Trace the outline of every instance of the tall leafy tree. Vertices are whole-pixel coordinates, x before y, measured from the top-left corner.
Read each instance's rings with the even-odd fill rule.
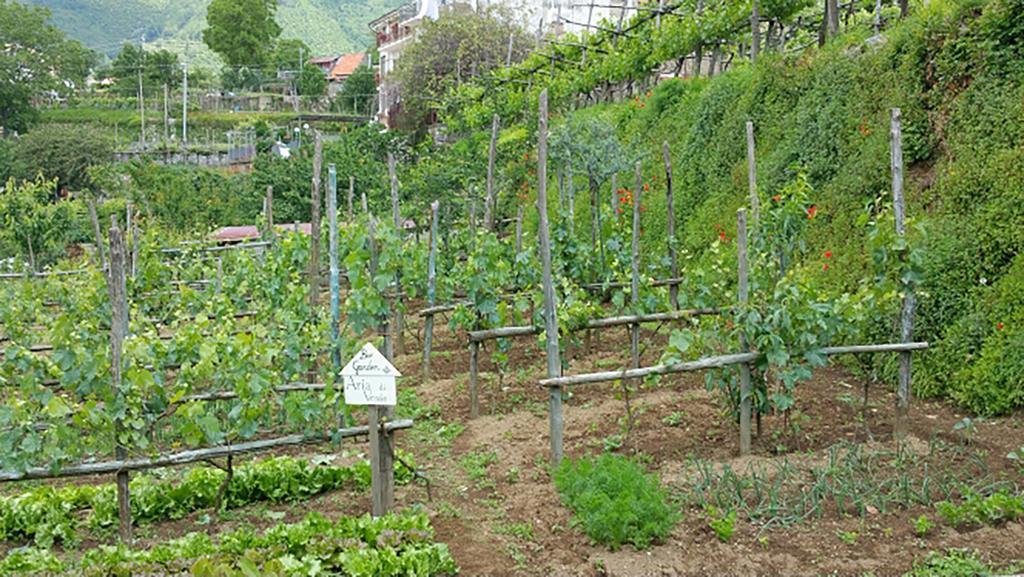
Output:
[[[417,32],[416,38],[397,63],[396,76],[400,86],[403,109],[409,113],[437,108],[440,101],[452,89],[507,63],[510,36],[513,44],[511,61],[515,63],[525,58],[533,44],[532,40],[513,18],[494,7],[478,11],[459,6],[435,21],[427,21]],[[419,127],[425,119],[421,116],[406,118],[403,123],[413,128]]]
[[[161,88],[166,85],[173,86],[180,83],[183,73],[177,54],[164,49],[150,52],[134,44],[125,44],[111,65],[109,73],[117,80],[113,88],[120,94],[133,96],[138,94],[140,75],[144,90],[148,92],[155,88]]]
[[[64,95],[81,84],[95,62],[95,55],[76,41],[68,40],[61,31],[49,23],[50,12],[43,8],[32,7],[9,0],[0,0],[0,130],[5,135],[17,130],[24,130],[36,114],[30,102],[33,97],[51,91]]]
[[[366,65],[359,65],[345,82],[335,99],[334,107],[336,111],[370,115],[376,94],[376,79],[374,71]]]
[[[203,39],[209,48],[219,55],[232,68],[261,66],[268,61],[275,48],[276,40],[282,31],[275,19],[277,0],[211,0],[207,10],[207,27],[203,32]]]

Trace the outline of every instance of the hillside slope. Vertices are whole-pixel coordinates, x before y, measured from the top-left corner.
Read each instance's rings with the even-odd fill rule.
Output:
[[[138,42],[141,37],[149,44],[183,52],[186,38],[193,38],[192,49],[200,61],[211,65],[213,58],[200,39],[209,0],[27,0],[33,4],[44,6],[51,10],[54,23],[72,37],[103,54],[114,55],[125,42]],[[279,0],[277,19],[283,29],[282,38],[301,38],[317,53],[338,53],[363,49],[371,42],[371,35],[366,23],[402,2],[398,0]]]
[[[801,233],[806,247],[795,266],[798,276],[837,295],[872,277],[876,252],[866,221],[891,216],[884,207],[890,200],[889,109],[901,107],[914,243],[922,253],[915,338],[931,342],[932,350],[915,357],[914,386],[919,394],[948,397],[978,414],[1004,414],[1024,406],[1024,188],[1024,0],[938,1],[875,41],[867,29],[847,36],[820,52],[788,57],[768,56],[755,67],[743,66],[710,81],[664,83],[638,103],[600,107],[584,113],[605,115],[617,123],[624,139],[644,148],[648,174],[658,174],[661,142],[669,141],[676,167],[676,211],[684,227],[679,241],[688,252],[700,255],[723,228],[732,238],[738,208],[747,201],[745,122],[752,119],[756,126],[760,196],[765,204],[797,180],[805,177],[818,212]],[[664,246],[664,201],[653,191],[645,227],[646,241]],[[864,329],[877,341],[890,341],[899,337],[891,314]],[[874,358],[885,381],[894,382],[895,358]]]

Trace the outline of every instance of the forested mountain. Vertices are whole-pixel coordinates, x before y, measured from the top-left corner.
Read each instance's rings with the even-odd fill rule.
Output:
[[[54,23],[72,37],[103,54],[114,55],[125,42],[136,42],[143,37],[147,43],[183,53],[187,37],[193,39],[192,48],[200,61],[212,61],[213,57],[200,40],[209,0],[28,0],[33,4],[45,6],[52,11]],[[371,42],[371,34],[366,23],[390,8],[400,4],[400,0],[279,0],[277,18],[283,29],[282,38],[300,38],[319,53],[337,53],[363,49]]]

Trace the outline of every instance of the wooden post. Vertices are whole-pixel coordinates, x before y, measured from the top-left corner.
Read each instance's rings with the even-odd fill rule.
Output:
[[[751,445],[751,423],[752,401],[751,376],[749,363],[739,364],[740,381],[740,455],[746,455],[750,453]],[[738,301],[741,309],[747,305],[749,299],[748,276],[747,216],[746,209],[739,209],[737,216],[738,227],[737,232],[738,266]],[[741,333],[741,352],[748,352],[748,345],[745,334]]]
[[[223,287],[223,267],[222,258],[218,256],[217,261],[216,280],[215,290],[216,294],[221,294]]]
[[[431,213],[430,244],[428,260],[428,277],[427,300],[428,307],[433,307],[436,303],[436,263],[438,246],[439,202],[435,200],[431,205]],[[429,380],[431,376],[431,352],[433,335],[434,317],[432,312],[431,314],[426,315],[424,323],[424,346],[422,368],[424,381]]]
[[[556,170],[556,175],[559,197],[559,209],[563,212],[567,210],[567,199],[565,187],[565,175],[561,167]]]
[[[132,231],[133,213],[133,206],[131,202],[126,203],[125,216],[126,216],[125,227],[123,230],[126,252],[126,260],[125,265],[126,275],[130,276],[132,265],[131,259],[133,239],[131,235]]]
[[[328,242],[331,327],[331,351],[334,382],[339,384],[342,365],[340,345],[340,272],[338,248],[337,193],[337,176],[336,165],[332,163],[328,167],[328,176],[327,207],[329,230]],[[347,407],[345,407],[345,421],[347,421]],[[340,426],[347,426],[348,422],[343,422]]]
[[[760,13],[759,0],[753,0],[752,2],[751,19],[750,17],[752,39],[751,43],[750,56],[751,62],[756,62],[759,53],[760,45]]]
[[[898,107],[891,110],[891,159],[895,225],[897,236],[901,238],[906,235],[906,211],[904,193],[904,175],[902,142],[901,111]],[[897,439],[905,438],[909,428],[908,423],[911,388],[911,352],[900,352],[895,435]],[[912,341],[914,315],[916,302],[913,285],[909,283],[902,283],[903,298],[901,313],[901,342],[908,343]]]
[[[349,185],[347,202],[348,206],[348,221],[351,222],[354,216],[353,205],[354,198],[355,178],[354,176],[349,176]]]
[[[394,333],[393,340],[394,354],[405,355],[404,338],[404,320],[402,308],[402,284],[400,272],[395,273],[395,297],[393,329]],[[404,233],[399,201],[399,192],[395,158],[393,154],[389,151],[388,160],[393,216],[395,231],[400,243],[404,243]]]
[[[391,446],[391,434],[384,429],[392,411],[389,407],[372,405],[368,407],[369,425],[369,435],[371,470],[372,516],[379,517],[387,514],[394,507],[394,477],[393,456]]]
[[[634,314],[640,314],[639,282],[640,272],[640,251],[639,247],[640,227],[640,208],[642,185],[642,164],[638,161],[635,167],[636,189],[633,194],[632,218],[632,255],[631,302]],[[633,368],[640,368],[639,347],[640,324],[633,322],[630,326],[631,338],[631,355]]]
[[[542,264],[547,365],[547,373],[550,379],[561,374],[558,322],[552,273],[551,250],[547,209],[547,160],[548,96],[546,88],[539,94],[538,168],[537,172],[538,180],[537,205],[539,218],[538,235]],[[560,386],[549,387],[549,414],[551,461],[554,466],[558,466],[563,456],[563,437],[562,390]]]
[[[752,121],[746,122],[747,150],[749,195],[753,228],[756,230],[759,219],[759,196],[757,188],[757,178],[756,157],[754,133],[754,126]]]
[[[520,203],[517,213],[515,235],[515,246],[516,254],[522,253],[523,248],[522,240],[523,236],[523,229],[524,207],[522,203]]]
[[[477,341],[471,341],[470,346],[470,381],[469,385],[470,393],[470,418],[475,420],[479,415],[478,389],[479,367],[479,351],[480,343]]]
[[[569,226],[568,228],[570,236],[574,236],[575,220],[575,209],[574,186],[574,181],[573,174],[570,169],[566,177],[567,183],[568,212],[569,214]]]
[[[268,185],[266,189],[265,206],[264,205],[265,213],[264,217],[266,229],[266,238],[269,240],[273,240],[275,236],[275,232],[273,210],[273,185]]]
[[[112,225],[109,232],[110,244],[110,271],[108,277],[108,291],[112,309],[111,328],[111,371],[112,387],[116,398],[121,399],[125,396],[122,379],[123,363],[123,344],[127,335],[129,322],[126,286],[126,245],[122,231],[117,225],[116,216],[111,216]],[[129,491],[129,475],[127,471],[116,472],[116,479],[120,540],[129,546],[132,541],[132,526]],[[120,438],[124,428],[123,422],[119,418],[115,423],[115,458],[120,461],[127,458],[128,453]]]
[[[320,188],[321,182],[322,160],[322,140],[319,131],[315,131],[314,138],[314,150],[311,204],[311,248],[309,264],[309,275],[310,291],[309,298],[310,306],[315,310],[319,301],[320,284],[319,280],[320,268],[320,258],[319,250],[320,236],[319,232],[321,216],[320,206],[322,201]]]
[[[98,259],[101,270],[106,270],[105,248],[100,226],[95,199],[88,199],[88,207],[90,219],[92,223],[94,233]]]
[[[492,128],[490,141],[487,174],[487,178],[486,203],[484,209],[484,213],[485,225],[488,231],[494,232],[497,205],[495,196],[494,181],[497,141],[500,125],[500,117],[495,113],[492,120]]]
[[[137,271],[138,255],[141,243],[139,231],[139,222],[138,213],[137,210],[132,222],[132,240],[130,260],[131,266],[131,276],[134,281]]]
[[[678,264],[676,250],[674,199],[673,192],[673,177],[669,144],[666,140],[663,144],[663,156],[665,165],[666,177],[667,226],[667,242],[670,261],[670,274],[673,279],[679,278]],[[680,309],[678,294],[679,285],[674,283],[669,286],[671,307],[676,310]]]
[[[361,191],[361,204],[362,210],[364,214],[369,214],[368,199],[365,191]]]
[[[619,198],[617,178],[619,176],[616,174],[611,174],[611,190],[612,194],[611,197],[612,215],[613,221],[617,216],[619,208]]]
[[[471,191],[471,195],[469,199],[469,225],[471,234],[470,243],[470,248],[475,250],[475,240],[477,232],[476,228],[476,200]]]

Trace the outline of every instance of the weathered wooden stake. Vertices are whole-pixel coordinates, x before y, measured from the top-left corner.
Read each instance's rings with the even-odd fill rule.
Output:
[[[679,278],[678,264],[676,251],[674,199],[673,194],[673,177],[669,144],[666,140],[663,144],[663,156],[665,165],[666,177],[667,226],[667,238],[668,252],[670,259],[670,267],[671,279]],[[671,306],[676,310],[680,309],[678,294],[678,284],[670,284],[669,289]]]
[[[479,349],[480,345],[479,341],[472,341],[470,344],[470,381],[469,385],[470,393],[470,418],[474,419],[479,416],[478,387],[479,371]]]
[[[124,394],[122,381],[123,361],[123,344],[128,332],[129,325],[126,280],[126,266],[127,254],[125,240],[121,230],[118,226],[116,216],[111,216],[112,225],[109,232],[110,246],[110,269],[108,277],[108,291],[112,309],[111,328],[111,371],[112,387],[117,398],[123,398]],[[130,545],[132,541],[132,526],[129,490],[129,474],[125,471],[116,473],[116,481],[120,538],[123,543]],[[115,458],[119,460],[127,459],[127,449],[123,444],[120,437],[124,429],[124,423],[118,419],[115,423]]]
[[[88,204],[89,215],[93,226],[99,264],[102,271],[106,269],[105,250],[105,246],[101,231],[97,210],[96,201],[90,198]]]
[[[309,299],[310,305],[314,310],[317,306],[319,301],[320,283],[319,279],[320,271],[320,240],[321,198],[322,142],[320,132],[315,131],[311,203],[311,250],[308,270],[310,287]]]
[[[264,216],[266,229],[265,234],[265,238],[272,241],[275,237],[275,232],[273,210],[273,185],[268,185],[266,189],[265,206],[264,205],[265,214]]]
[[[611,196],[612,216],[614,220],[618,214],[619,208],[619,198],[617,178],[619,176],[616,174],[611,175],[611,190],[612,194]]]
[[[569,212],[569,225],[568,229],[571,237],[574,235],[575,223],[575,208],[574,185],[574,181],[573,174],[570,170],[566,176],[567,184],[568,214]]]
[[[636,188],[633,194],[632,219],[632,254],[631,263],[632,267],[631,288],[631,302],[634,314],[640,314],[639,305],[640,251],[639,247],[640,227],[640,203],[642,187],[642,164],[638,161],[635,166]],[[634,323],[630,325],[631,339],[631,356],[633,369],[640,367],[639,351],[640,323]]]
[[[340,372],[343,367],[341,358],[340,337],[340,270],[338,249],[337,190],[337,174],[336,165],[332,163],[328,167],[328,176],[327,207],[329,230],[328,242],[331,327],[331,350],[333,378],[334,383],[340,383]],[[348,426],[349,412],[342,399],[343,409],[341,427]]]
[[[906,234],[906,210],[904,194],[904,174],[902,142],[901,111],[898,107],[891,110],[891,159],[895,225],[897,236],[903,238]],[[909,427],[908,422],[911,391],[911,352],[900,352],[895,435],[899,439],[905,438]],[[901,341],[907,343],[912,341],[914,315],[916,302],[913,285],[904,282],[902,289],[904,293],[901,312]]]
[[[757,188],[757,176],[756,157],[754,133],[754,126],[752,121],[746,122],[747,149],[749,194],[750,202],[752,223],[755,232],[759,221],[759,196]]]
[[[562,212],[567,211],[567,199],[565,187],[565,175],[561,167],[556,170],[556,176],[559,198],[559,207]]]
[[[389,420],[393,411],[390,407],[372,405],[368,408],[369,424],[369,435],[371,470],[372,515],[376,518],[386,515],[394,506],[394,472],[392,446],[392,436],[384,427]]]
[[[522,239],[523,237],[524,204],[520,204],[517,213],[515,235],[515,249],[517,254],[521,253],[523,249]]]
[[[551,250],[547,209],[547,164],[548,96],[546,88],[539,94],[538,173],[537,205],[539,218],[538,229],[538,239],[541,252],[547,363],[547,373],[550,379],[561,375],[561,368],[558,322],[552,273]],[[563,429],[562,390],[560,386],[549,387],[549,414],[551,461],[554,466],[558,466],[563,457]],[[570,192],[570,215],[572,201]]]
[[[749,363],[739,364],[740,381],[740,455],[746,455],[750,453],[751,445],[751,423],[752,401],[751,374]],[[738,280],[738,301],[741,308],[745,307],[749,299],[748,276],[747,216],[746,209],[740,209],[737,214]],[[740,333],[741,351],[744,353],[748,351],[748,345],[745,334]]]
[[[484,209],[485,228],[492,233],[495,229],[495,214],[497,206],[496,203],[494,183],[497,140],[500,126],[500,118],[496,113],[492,119],[492,128],[489,149],[486,189],[486,203]]]
[[[369,214],[368,199],[365,191],[361,191],[361,204],[362,210],[364,214]]]
[[[353,204],[354,200],[355,178],[354,176],[349,176],[349,185],[347,202],[348,208],[348,221],[351,222],[354,217]]]
[[[223,287],[223,265],[222,258],[218,256],[217,261],[217,266],[215,284],[215,292],[218,294],[222,293]]]
[[[430,246],[428,260],[428,276],[427,303],[428,307],[433,307],[436,303],[436,264],[438,245],[439,201],[434,201],[431,206]],[[431,378],[431,352],[433,335],[434,315],[429,313],[425,318],[424,335],[424,348],[422,365],[423,377],[425,381]]]
[[[125,265],[126,275],[130,276],[132,267],[131,257],[133,240],[132,236],[133,206],[131,202],[126,204],[126,215],[125,228],[123,229],[123,233],[125,241],[126,253],[126,261]]]
[[[402,308],[402,284],[400,272],[395,273],[395,303],[393,307],[393,336],[394,354],[405,355],[404,336],[404,318]],[[388,163],[390,182],[393,217],[395,231],[400,243],[404,243],[404,231],[399,202],[399,186],[396,168],[396,161],[394,155],[389,152],[388,157]]]

